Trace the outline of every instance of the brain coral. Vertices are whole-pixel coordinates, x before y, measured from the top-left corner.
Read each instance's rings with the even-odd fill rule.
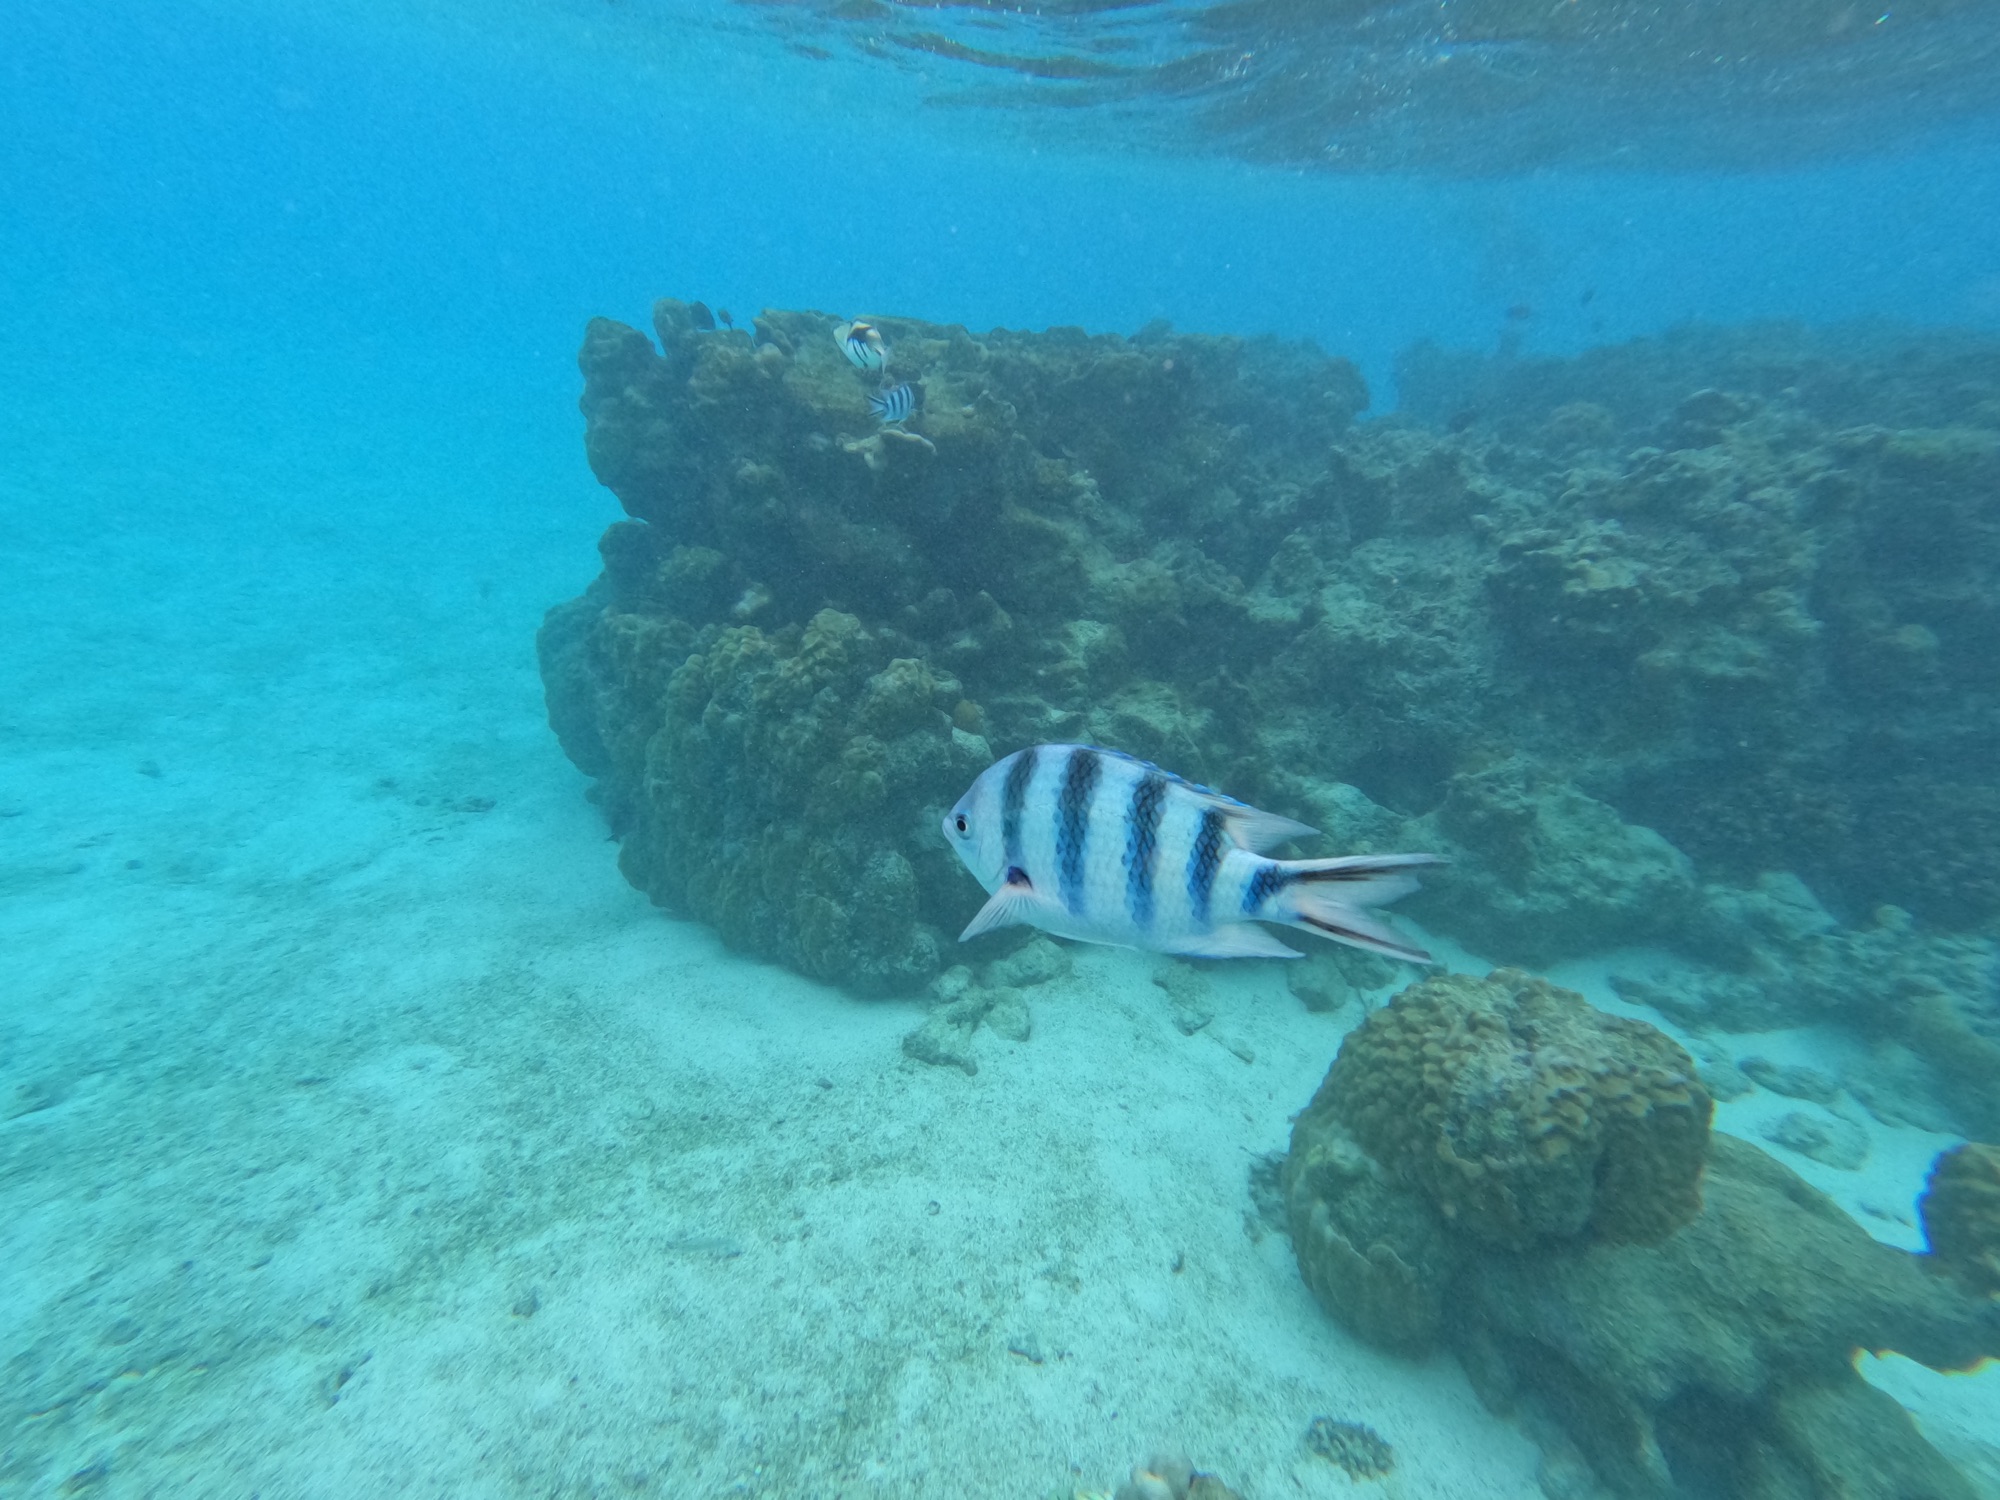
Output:
[[[1389,1181],[1382,1167],[1365,1153],[1331,1113],[1317,1104],[1297,1117],[1283,1178],[1289,1227],[1302,1277],[1317,1299],[1342,1325],[1378,1347],[1419,1357],[1436,1345],[1444,1319],[1444,1297],[1463,1256],[1434,1211],[1421,1196]]]
[[[1927,1242],[1934,1257],[1969,1285],[1988,1294],[2000,1295],[2000,1146],[1968,1142],[1940,1155],[1933,1168],[1919,1206]]]
[[[1648,1024],[1600,1013],[1576,994],[1516,970],[1500,969],[1487,978],[1437,976],[1410,987],[1350,1035],[1308,1111],[1335,1117],[1390,1176],[1422,1191],[1454,1233],[1497,1247],[1522,1250],[1542,1239],[1590,1235],[1610,1242],[1658,1242],[1697,1215],[1712,1104],[1686,1051]]]

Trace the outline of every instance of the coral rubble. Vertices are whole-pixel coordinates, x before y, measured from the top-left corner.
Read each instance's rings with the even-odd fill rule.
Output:
[[[1436,846],[1456,863],[1409,911],[1494,958],[1532,964],[1636,942],[1668,946],[1701,970],[1681,999],[1715,1025],[1842,1021],[1935,1067],[1957,1120],[1982,1133],[2000,1104],[2000,692],[2000,351],[1975,339],[1820,339],[1788,329],[1691,330],[1559,362],[1413,355],[1404,372],[1407,414],[1362,422],[1368,395],[1352,365],[1305,346],[1144,330],[1135,337],[990,332],[878,317],[894,379],[922,390],[916,415],[883,429],[825,314],[767,311],[751,329],[719,328],[671,298],[655,307],[654,334],[596,319],[581,351],[588,458],[630,514],[602,538],[603,574],[584,596],[551,612],[540,641],[551,721],[610,816],[628,876],[662,903],[711,923],[734,945],[861,991],[921,992],[978,899],[934,836],[934,817],[997,752],[1056,738],[1112,744],[1327,830],[1330,851]],[[1324,975],[1301,989],[1309,1004],[1335,1004],[1340,988]]]
[[[1008,1041],[1025,1042],[1032,1032],[1032,1018],[1023,989],[1063,977],[1070,969],[1068,953],[1046,937],[1036,936],[1002,959],[982,965],[976,974],[969,966],[956,965],[937,976],[929,990],[934,1003],[922,1024],[903,1039],[903,1051],[918,1062],[959,1068],[971,1076],[979,1071],[972,1049],[973,1036],[982,1026]]]
[[[1154,1455],[1131,1469],[1129,1477],[1112,1492],[1076,1489],[1059,1493],[1050,1500],[1240,1500],[1235,1492],[1216,1475],[1197,1471],[1185,1456],[1176,1451],[1166,1451]]]
[[[1386,1475],[1394,1469],[1394,1456],[1392,1446],[1366,1425],[1319,1416],[1313,1419],[1306,1434],[1306,1445],[1314,1453],[1337,1465],[1355,1479],[1373,1479]]]
[[[1411,987],[1350,1036],[1311,1105],[1297,1119],[1284,1178],[1295,1250],[1304,1278],[1331,1313],[1358,1336],[1400,1353],[1450,1346],[1489,1405],[1519,1415],[1548,1455],[1544,1481],[1579,1466],[1616,1497],[1661,1497],[1704,1491],[1751,1500],[1855,1495],[1970,1500],[1971,1488],[1891,1400],[1866,1384],[1851,1366],[1855,1350],[1896,1351],[1938,1369],[1962,1369],[2000,1354],[2000,1303],[1977,1292],[1991,1244],[1991,1162],[1977,1154],[1940,1167],[1926,1211],[1940,1254],[1921,1257],[1877,1243],[1819,1192],[1752,1145],[1707,1133],[1708,1100],[1685,1053],[1649,1026],[1592,1014],[1579,998],[1513,971],[1482,980],[1433,978]]]

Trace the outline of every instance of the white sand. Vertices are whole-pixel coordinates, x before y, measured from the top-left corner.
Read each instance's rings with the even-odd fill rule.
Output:
[[[979,1036],[977,1077],[910,1063],[898,1047],[919,1007],[857,1001],[723,953],[703,930],[662,917],[620,879],[601,825],[543,722],[531,640],[541,609],[582,587],[607,505],[567,446],[406,473],[407,432],[320,452],[303,433],[286,455],[175,429],[186,446],[65,438],[0,480],[0,629],[14,643],[0,670],[0,944],[6,971],[0,1038],[0,1491],[8,1494],[1022,1496],[1113,1480],[1152,1445],[1174,1442],[1250,1496],[1347,1496],[1354,1485],[1300,1442],[1316,1414],[1369,1422],[1397,1448],[1390,1495],[1534,1496],[1535,1450],[1480,1407],[1449,1357],[1418,1365],[1377,1355],[1340,1332],[1304,1292],[1283,1237],[1246,1227],[1252,1160],[1278,1149],[1357,1013],[1308,1015],[1268,964],[1217,976],[1213,1026],[1183,1038],[1141,957],[1080,949],[1073,978],[1035,991],[1032,1041]],[[1963,1461],[2000,1429],[1992,1379],[1942,1379],[1891,1361],[1878,1374]],[[1876,1149],[1862,1174],[1791,1163],[1845,1202],[1911,1203],[1935,1139],[1908,1143],[1868,1121]],[[1562,976],[1618,1009],[1597,971]],[[1756,1096],[1721,1115],[1751,1136]]]
[[[1315,1415],[1369,1422],[1397,1447],[1391,1494],[1534,1495],[1535,1450],[1480,1407],[1450,1358],[1411,1365],[1357,1346],[1311,1302],[1281,1236],[1246,1233],[1252,1159],[1278,1149],[1339,1044],[1340,1024],[1304,1012],[1269,965],[1219,978],[1213,1035],[1180,1036],[1143,958],[1088,952],[1070,981],[1034,992],[1035,1037],[1018,1045],[981,1033],[977,1077],[910,1063],[898,1046],[919,1007],[858,1001],[725,954],[703,930],[665,918],[621,880],[601,824],[543,721],[531,639],[542,608],[582,587],[608,506],[572,449],[518,455],[507,490],[398,467],[418,446],[403,432],[322,453],[305,432],[265,449],[202,429],[195,411],[151,449],[120,433],[42,439],[1,484],[0,630],[14,643],[0,670],[0,939],[7,995],[0,1019],[0,1492],[10,1494],[1024,1496],[1114,1479],[1150,1446],[1175,1442],[1250,1495],[1344,1496],[1351,1481],[1301,1445]]]

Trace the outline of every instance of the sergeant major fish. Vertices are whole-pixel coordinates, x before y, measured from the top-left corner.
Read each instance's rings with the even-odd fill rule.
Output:
[[[889,349],[880,332],[872,325],[860,319],[836,326],[834,336],[843,353],[850,363],[863,370],[881,370],[886,363]]]
[[[871,410],[883,424],[895,424],[903,422],[915,411],[917,404],[916,392],[910,384],[903,383],[878,394],[870,395],[868,399]]]
[[[984,771],[942,821],[946,839],[991,897],[961,935],[961,942],[1000,927],[1025,923],[1064,937],[1196,957],[1301,957],[1256,922],[1280,923],[1415,964],[1430,957],[1370,913],[1418,886],[1411,872],[1445,863],[1428,853],[1277,861],[1259,851],[1317,831],[1290,819],[1264,812],[1120,752],[1082,745],[1040,745],[1009,755]]]

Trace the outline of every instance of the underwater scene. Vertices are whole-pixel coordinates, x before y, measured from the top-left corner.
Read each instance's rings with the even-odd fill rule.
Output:
[[[1563,0],[313,0],[33,0],[0,12],[0,1497],[636,1496],[856,1500],[2000,1500],[2000,0]]]

